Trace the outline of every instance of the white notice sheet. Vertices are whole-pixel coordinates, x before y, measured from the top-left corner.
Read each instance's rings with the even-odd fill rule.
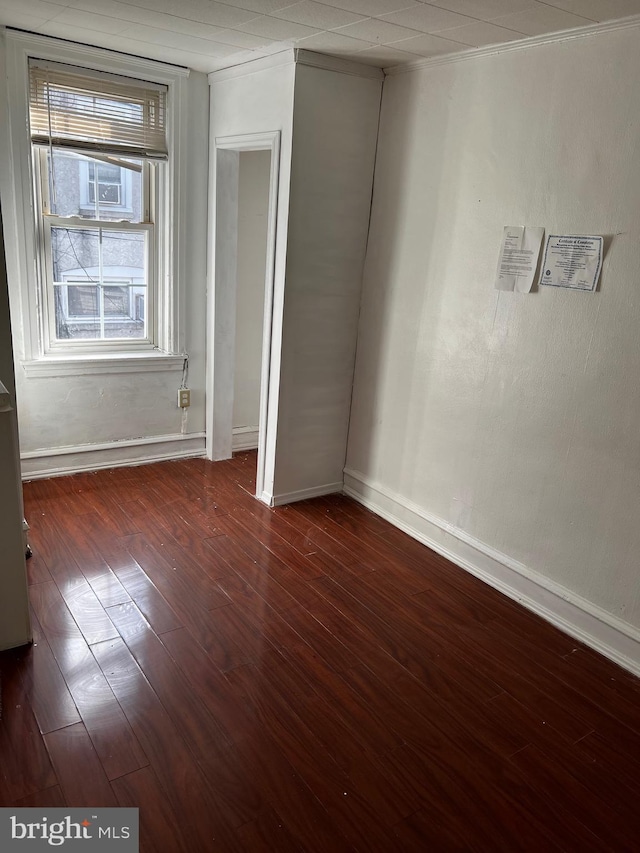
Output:
[[[603,236],[583,236],[548,235],[539,284],[594,292],[596,288],[602,265],[603,255]]]
[[[504,230],[495,283],[495,289],[528,293],[531,289],[537,265],[544,229],[540,227],[506,226]]]

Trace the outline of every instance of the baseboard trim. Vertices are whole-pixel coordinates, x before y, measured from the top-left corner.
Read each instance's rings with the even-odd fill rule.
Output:
[[[640,675],[640,631],[568,589],[552,581],[425,510],[420,506],[352,469],[345,469],[344,493],[425,545],[537,614],[566,633],[594,649],[636,675]]]
[[[259,426],[251,426],[249,427],[239,427],[233,428],[232,435],[232,452],[257,449],[259,440]]]
[[[292,492],[274,495],[271,499],[271,506],[278,506],[335,493],[341,493],[343,490],[343,481],[330,483],[319,486]]]
[[[21,453],[22,480],[33,480],[116,467],[132,466],[167,460],[200,456],[205,456],[205,433],[200,433],[156,436],[93,444],[70,446]]]

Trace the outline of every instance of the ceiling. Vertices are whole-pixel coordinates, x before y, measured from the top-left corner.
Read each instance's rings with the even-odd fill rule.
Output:
[[[0,24],[174,63],[207,72],[237,64],[293,46],[337,56],[380,67],[406,65],[426,58],[566,30],[640,14],[640,0],[452,0],[433,0],[427,3],[414,0],[256,0],[180,0],[0,0]]]

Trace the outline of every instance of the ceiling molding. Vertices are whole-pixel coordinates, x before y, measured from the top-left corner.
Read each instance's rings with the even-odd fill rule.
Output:
[[[346,59],[299,48],[288,48],[282,51],[226,68],[213,71],[208,74],[208,79],[211,84],[235,79],[277,67],[292,64],[298,64],[360,77],[381,80],[385,77],[381,68],[351,60]]]
[[[522,50],[534,48],[545,45],[577,40],[626,29],[634,29],[640,27],[640,15],[635,15],[618,20],[598,23],[578,28],[560,31],[501,44],[469,49],[459,52],[423,59],[403,65],[385,67],[384,72],[388,77],[442,65]],[[400,49],[402,42],[397,42],[390,46]]]
[[[381,80],[385,77],[381,68],[351,60],[324,54],[300,48],[295,48],[295,62],[299,64],[355,76]]]

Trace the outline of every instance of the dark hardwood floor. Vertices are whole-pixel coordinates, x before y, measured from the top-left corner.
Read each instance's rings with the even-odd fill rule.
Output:
[[[271,511],[252,497],[256,454],[246,453],[222,463],[188,460],[26,483],[25,499],[35,556],[28,563],[35,645],[1,654],[3,705],[0,733],[0,806],[139,806],[143,851],[267,851],[277,853],[292,851],[637,851],[640,837],[640,681],[565,635],[345,497],[332,496]]]

